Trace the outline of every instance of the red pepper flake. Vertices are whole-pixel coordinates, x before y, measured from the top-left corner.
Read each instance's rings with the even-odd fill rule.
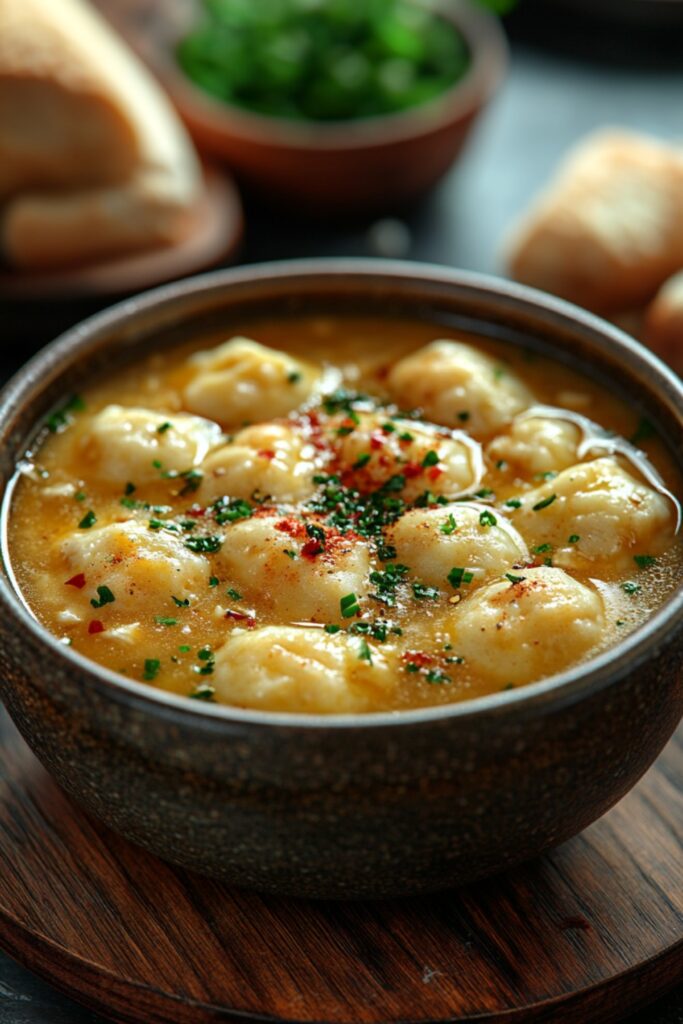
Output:
[[[275,454],[276,454],[274,450],[259,450],[257,454],[259,457],[270,461],[275,458]]]
[[[279,531],[287,534],[293,537],[300,538],[306,536],[306,530],[305,523],[298,519],[290,517],[278,521],[275,525],[275,529]]]
[[[245,623],[247,629],[253,629],[256,622],[255,617],[244,613],[233,610],[228,610],[225,615],[225,619],[230,619],[234,621]]]
[[[386,440],[386,436],[380,432],[374,431],[370,437],[370,448],[375,451],[380,449],[385,446]]]
[[[319,554],[324,550],[321,544],[313,538],[303,545],[300,552],[303,557],[313,558]]]
[[[199,518],[204,516],[207,510],[197,505],[193,505],[188,511],[187,514],[192,517]]]
[[[402,656],[402,660],[422,667],[432,663],[435,661],[434,656],[425,652],[417,651],[406,651]]]
[[[428,475],[429,479],[433,481],[437,479],[442,475],[444,471],[440,468],[438,466],[434,466],[429,470]]]
[[[103,623],[99,620],[92,620],[89,624],[88,629],[88,633],[91,635],[99,634],[105,631],[105,627]]]
[[[85,574],[81,573],[74,576],[65,582],[65,585],[71,586],[79,589],[83,589],[86,584],[86,579]]]
[[[424,468],[421,464],[414,462],[409,462],[404,466],[402,471],[405,477],[408,479],[414,478],[420,475],[424,472]]]

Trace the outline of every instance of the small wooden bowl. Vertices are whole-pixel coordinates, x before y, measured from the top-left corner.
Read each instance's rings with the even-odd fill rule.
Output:
[[[10,559],[5,546],[0,586],[0,674],[3,697],[23,736],[65,790],[95,816],[163,858],[238,885],[297,895],[342,898],[425,892],[463,883],[534,856],[584,829],[628,791],[660,752],[683,712],[683,590],[671,598],[623,642],[588,662],[544,681],[471,701],[399,713],[323,716],[258,712],[192,701],[113,674],[59,643],[26,609],[8,574]],[[130,300],[85,321],[38,354],[12,381],[0,399],[0,490],[5,492],[20,458],[51,407],[90,379],[150,351],[181,343],[254,314],[277,316],[314,311],[333,316],[349,312],[434,319],[570,362],[632,401],[654,423],[683,473],[683,383],[649,352],[608,323],[566,303],[515,284],[427,266],[344,260],[251,266],[179,282]]]
[[[195,6],[175,0],[147,0],[141,4],[127,0],[96,0],[102,10],[158,75],[187,125],[200,150],[225,160],[237,176],[272,200],[294,204],[301,211],[323,214],[379,213],[414,199],[437,183],[457,158],[474,121],[494,94],[505,72],[508,46],[497,18],[467,0],[454,0],[438,9],[461,30],[472,54],[471,66],[463,78],[437,99],[403,113],[348,122],[314,124],[262,116],[224,103],[201,90],[183,73],[175,59],[176,43],[192,23]]]

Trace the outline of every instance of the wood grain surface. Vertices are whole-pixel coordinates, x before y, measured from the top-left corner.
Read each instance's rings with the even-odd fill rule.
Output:
[[[166,865],[109,832],[74,807],[45,773],[4,714],[0,713],[0,946],[81,1002],[119,1022],[164,1024],[226,1021],[346,1022],[500,1021],[605,1022],[618,1020],[683,979],[683,728],[636,789],[596,825],[552,853],[507,875],[460,890],[421,899],[360,904],[304,903],[233,890]]]

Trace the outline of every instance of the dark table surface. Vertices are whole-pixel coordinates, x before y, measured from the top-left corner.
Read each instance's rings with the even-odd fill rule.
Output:
[[[623,0],[621,24],[595,18],[580,22],[559,12],[560,3],[529,0],[508,23],[512,44],[512,63],[506,85],[478,128],[462,160],[435,193],[414,209],[397,214],[407,231],[392,225],[381,230],[367,223],[304,224],[279,212],[247,207],[247,232],[242,259],[247,262],[301,256],[394,254],[444,264],[493,273],[500,272],[499,251],[501,235],[549,175],[566,148],[586,132],[605,125],[626,127],[671,139],[683,139],[683,20],[669,14],[681,6],[675,0],[651,5],[667,14],[667,23],[651,29],[639,20],[647,4]],[[0,1024],[100,1024],[102,1018],[82,1009],[0,953]],[[3,343],[0,352],[0,372],[6,377],[37,347],[97,307],[97,303],[34,304],[24,307],[5,302],[0,309]],[[628,1017],[628,1007],[624,1006],[627,1024],[683,1024],[683,990],[678,990],[635,1017]],[[595,12],[606,0],[591,0]]]

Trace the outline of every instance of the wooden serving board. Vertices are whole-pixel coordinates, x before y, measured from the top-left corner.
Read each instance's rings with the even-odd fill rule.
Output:
[[[213,1021],[340,1022],[351,1024],[440,1021],[543,1022],[616,1022],[683,979],[683,727],[638,787],[598,823],[554,852],[507,875],[449,893],[400,901],[354,904],[306,903],[237,891],[170,867],[125,842],[75,808],[47,775],[0,710],[0,946],[74,998],[115,1021],[133,1024],[193,1024]]]

